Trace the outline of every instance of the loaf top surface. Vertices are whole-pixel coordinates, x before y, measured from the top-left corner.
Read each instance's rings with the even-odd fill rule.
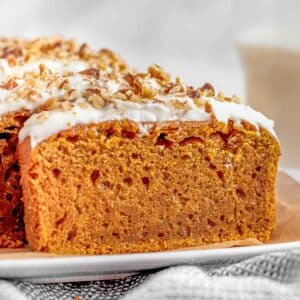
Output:
[[[128,67],[124,60],[115,53],[108,49],[92,50],[86,43],[78,44],[74,39],[65,39],[59,36],[53,36],[51,37],[47,37],[32,39],[6,38],[0,38],[0,72],[6,75],[10,75],[14,73],[21,74],[27,71],[33,70],[42,63],[58,71],[60,70],[58,62],[64,63],[73,61],[78,62],[85,62],[91,64],[93,63],[101,68],[111,67],[118,71],[125,71]]]
[[[65,40],[57,37],[32,40],[16,39],[0,39],[0,114],[14,111],[25,110],[36,112],[25,124],[19,135],[21,141],[27,136],[31,136],[31,144],[34,146],[51,135],[79,124],[86,124],[103,121],[128,119],[140,123],[141,132],[147,132],[144,122],[179,121],[209,121],[212,117],[225,123],[229,120],[233,120],[236,124],[240,125],[245,121],[253,125],[257,129],[262,126],[274,135],[273,122],[260,113],[239,102],[239,98],[235,96],[228,98],[221,93],[217,94],[209,83],[197,88],[185,85],[178,77],[174,80],[160,67],[156,65],[151,65],[145,73],[136,72],[129,68],[124,61],[110,50],[92,51],[86,44],[78,45],[72,40]]]
[[[0,38],[0,114],[12,111],[17,111],[23,109],[33,110],[50,97],[51,94],[55,92],[50,82],[55,80],[60,74],[62,78],[71,72],[79,72],[92,67],[102,71],[121,72],[130,70],[123,59],[109,49],[102,49],[98,51],[93,50],[86,44],[77,44],[75,40],[69,40],[58,37],[46,37],[35,39],[12,39]],[[46,76],[43,71],[47,69],[51,76]]]

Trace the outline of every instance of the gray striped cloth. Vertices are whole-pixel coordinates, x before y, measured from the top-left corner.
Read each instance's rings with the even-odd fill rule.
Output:
[[[181,265],[154,272],[146,272],[120,280],[99,281],[79,283],[49,284],[34,284],[26,282],[18,282],[0,281],[0,300],[28,300],[32,299],[45,300],[94,299],[100,300],[104,299],[145,300],[156,299],[160,300],[173,299],[184,299],[188,300],[201,299],[213,300],[238,299],[253,299],[258,300],[285,299],[292,300],[300,299],[300,250],[272,253],[249,258],[234,260],[229,260],[213,265]]]

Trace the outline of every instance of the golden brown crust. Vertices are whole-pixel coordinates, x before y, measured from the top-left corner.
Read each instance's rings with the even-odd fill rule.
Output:
[[[63,253],[90,254],[158,251],[199,245],[216,242],[255,237],[263,241],[268,240],[275,225],[274,183],[280,150],[277,142],[272,135],[262,128],[259,134],[251,129],[238,128],[230,121],[227,126],[214,120],[210,123],[192,122],[175,122],[149,123],[150,135],[142,136],[136,123],[128,121],[114,121],[97,124],[81,125],[52,136],[31,150],[29,137],[20,144],[18,153],[21,164],[22,184],[24,191],[26,231],[30,247],[35,250]]]

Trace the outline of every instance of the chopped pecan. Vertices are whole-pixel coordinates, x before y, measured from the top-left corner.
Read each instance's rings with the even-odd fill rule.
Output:
[[[93,77],[98,80],[100,76],[100,73],[98,69],[93,68],[89,68],[89,69],[84,70],[80,72],[80,74],[87,75]]]
[[[170,78],[169,74],[164,71],[161,67],[155,64],[152,64],[148,69],[149,74],[150,72],[151,77],[157,78],[159,80],[163,82],[169,82]]]
[[[11,90],[15,88],[16,86],[17,88],[17,82],[12,79],[9,80],[3,84],[2,83],[1,88],[8,89],[6,90]]]
[[[200,86],[199,90],[202,96],[202,94],[205,96],[214,96],[215,94],[215,92],[213,87],[210,83],[205,83],[201,88]]]

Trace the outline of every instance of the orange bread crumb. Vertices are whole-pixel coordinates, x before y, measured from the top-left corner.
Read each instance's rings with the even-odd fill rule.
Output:
[[[80,125],[51,136],[31,149],[30,138],[26,138],[18,147],[18,156],[20,160],[24,198],[26,232],[30,248],[35,250],[59,253],[82,254],[103,254],[159,251],[248,238],[257,238],[262,241],[267,241],[275,227],[275,210],[274,187],[278,159],[280,154],[278,142],[269,132],[263,129],[257,132],[251,128],[236,127],[231,121],[226,125],[215,120],[208,122],[168,122],[146,123],[150,128],[149,134],[142,135],[136,122],[123,120],[104,122],[98,124]]]
[[[15,152],[18,141],[18,134],[26,119],[36,110],[45,110],[49,109],[49,99],[43,104],[38,107],[38,105],[30,112],[23,109],[13,111],[13,107],[12,97],[15,89],[18,85],[15,79],[19,76],[27,82],[24,87],[20,92],[16,92],[14,96],[19,101],[25,100],[32,104],[34,103],[33,96],[40,97],[40,93],[36,90],[38,85],[33,81],[45,77],[43,71],[51,73],[44,65],[40,65],[39,70],[30,72],[23,76],[14,74],[13,67],[22,67],[29,63],[43,59],[55,61],[67,61],[72,62],[81,61],[95,64],[100,70],[110,67],[116,72],[121,72],[129,69],[123,59],[108,49],[102,49],[98,51],[91,50],[87,44],[78,45],[74,40],[69,40],[58,37],[47,37],[49,38],[27,39],[12,39],[0,38],[0,58],[7,63],[7,67],[12,69],[6,74],[5,68],[1,65],[0,74],[8,78],[1,79],[0,89],[3,94],[1,100],[2,108],[7,100],[7,113],[0,114],[0,247],[21,247],[26,240],[24,228],[23,215],[22,191],[19,183],[20,175],[18,162],[15,156]],[[5,95],[10,92],[13,93],[6,100]]]

